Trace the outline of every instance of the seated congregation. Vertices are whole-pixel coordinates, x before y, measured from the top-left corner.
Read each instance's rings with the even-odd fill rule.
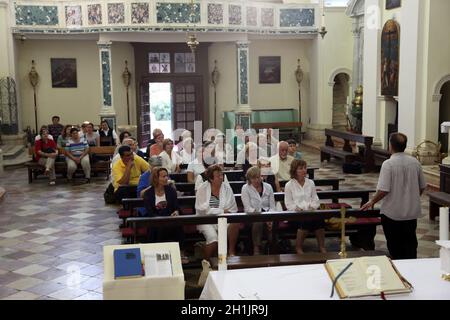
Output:
[[[222,136],[215,137],[196,147],[188,131],[184,133],[175,150],[173,141],[165,138],[161,130],[155,129],[153,133],[154,139],[147,148],[149,155],[148,163],[136,154],[134,146],[122,145],[118,151],[120,158],[113,166],[112,173],[115,200],[124,207],[117,212],[123,222],[121,229],[126,242],[179,242],[183,260],[187,264],[200,244],[203,259],[213,262],[218,250],[218,232],[217,217],[224,216],[239,219],[235,214],[244,213],[249,221],[229,223],[227,232],[228,256],[285,253],[303,254],[304,241],[310,234],[317,238],[317,252],[326,255],[325,236],[340,236],[340,228],[332,218],[339,214],[339,208],[352,208],[346,203],[339,203],[340,199],[361,199],[361,207],[369,201],[369,194],[376,190],[356,190],[346,191],[337,189],[320,191],[315,186],[337,186],[340,179],[314,179],[314,168],[309,168],[299,152],[295,141],[275,141],[270,135],[267,140],[277,147],[275,154],[269,157],[264,145],[250,142],[247,135],[243,135],[241,143],[223,144]],[[349,221],[347,234],[355,248],[366,250],[375,250],[376,226],[380,224],[379,210],[372,210],[367,215],[358,209],[353,214],[359,218]],[[257,142],[267,138],[265,134],[259,133]],[[309,219],[302,219],[314,212],[318,212]],[[237,150],[229,156],[225,150]],[[329,217],[323,217],[320,212],[328,213]],[[295,248],[290,244],[295,238]],[[330,203],[321,203],[322,199]]]
[[[229,257],[270,254],[304,254],[304,241],[310,235],[317,239],[317,252],[326,255],[325,238],[329,236],[341,236],[342,220],[337,219],[341,208],[352,211],[346,222],[345,235],[350,236],[350,241],[355,250],[375,251],[376,226],[382,224],[385,232],[391,257],[396,258],[416,258],[414,219],[407,219],[408,223],[402,223],[402,231],[407,240],[408,251],[398,247],[399,235],[396,217],[391,218],[373,209],[375,203],[385,197],[389,197],[391,188],[389,178],[381,174],[378,190],[339,190],[339,179],[314,179],[314,168],[308,168],[299,151],[295,140],[279,141],[272,136],[271,129],[257,134],[251,131],[245,132],[240,127],[236,127],[236,137],[228,144],[222,134],[210,135],[200,144],[194,144],[191,132],[185,130],[177,143],[165,137],[161,129],[153,129],[153,138],[145,149],[139,150],[136,140],[127,132],[121,132],[119,137],[104,120],[97,132],[90,122],[82,123],[81,132],[77,126],[59,125],[59,119],[55,116],[53,125],[42,128],[35,140],[35,161],[49,177],[50,185],[55,185],[55,172],[58,162],[66,165],[65,175],[70,182],[79,168],[88,183],[95,164],[102,162],[108,166],[107,174],[110,184],[105,193],[105,202],[123,206],[117,213],[123,221],[121,231],[125,242],[179,242],[184,263],[188,263],[195,254],[196,246],[200,246],[203,259],[213,263],[218,250],[218,217],[226,215],[230,217],[226,237]],[[402,154],[406,137],[400,134],[391,138],[392,150]],[[339,201],[343,199],[360,199],[361,210]],[[413,169],[420,176],[418,192],[425,188],[420,169]],[[110,148],[109,154],[101,154],[96,147]],[[369,194],[378,191],[373,200],[369,202]],[[334,190],[321,190],[316,187],[329,186]],[[246,213],[246,218],[239,217],[238,213]],[[399,161],[393,156],[392,162]]]

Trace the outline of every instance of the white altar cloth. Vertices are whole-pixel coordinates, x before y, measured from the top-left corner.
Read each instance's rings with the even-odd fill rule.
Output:
[[[245,299],[260,300],[329,300],[332,286],[330,278],[323,264],[308,265],[262,268],[219,271],[210,271],[200,299],[221,300],[240,300]],[[441,280],[440,259],[422,259],[418,260],[403,260],[393,261],[399,271],[414,287],[413,293],[398,295],[388,295],[385,299],[432,300],[450,300],[450,282]],[[339,299],[336,290],[333,299]],[[380,299],[380,297],[370,297],[370,299]]]

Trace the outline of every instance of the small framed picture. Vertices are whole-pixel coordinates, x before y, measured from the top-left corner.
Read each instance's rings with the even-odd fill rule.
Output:
[[[168,63],[164,63],[160,64],[160,73],[170,73],[170,64]]]
[[[51,58],[51,64],[52,86],[54,88],[77,88],[77,76],[76,63],[76,59],[72,58]]]
[[[266,57],[259,57],[259,84],[276,84],[281,82],[281,56],[268,56]]]
[[[386,9],[388,10],[397,8],[401,7],[401,0],[386,0]]]
[[[159,63],[157,64],[150,64],[149,67],[149,73],[160,73],[160,65]]]
[[[159,53],[149,53],[149,63],[152,64],[159,64],[160,62],[160,57]]]
[[[170,54],[168,53],[160,53],[160,62],[163,63],[170,63]]]

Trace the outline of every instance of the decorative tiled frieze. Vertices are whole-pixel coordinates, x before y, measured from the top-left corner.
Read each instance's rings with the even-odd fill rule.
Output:
[[[247,7],[247,15],[246,13],[247,21],[247,26],[257,26],[257,8],[255,7]]]
[[[193,6],[193,11],[190,3],[156,3],[157,17],[157,23],[200,23],[200,4],[196,2]]]
[[[261,11],[261,26],[266,27],[273,27],[274,25],[274,9],[272,8],[262,8]]]
[[[231,5],[230,3],[229,8],[229,24],[232,25],[241,25],[242,23],[242,7],[238,5]]]
[[[16,21],[16,25],[42,25],[51,26],[58,25],[58,6],[48,6],[26,5],[15,5]]]
[[[131,6],[131,23],[134,24],[147,24],[149,21],[149,7],[148,3],[132,3]]]
[[[238,77],[239,75],[238,84],[239,91],[238,100],[239,98],[238,105],[248,105],[249,84],[248,80],[249,68],[249,63],[248,59],[249,53],[248,42],[237,42],[238,58]]]
[[[92,4],[94,5],[89,5],[87,6],[88,12],[88,24],[91,25],[97,25],[102,24],[102,9],[100,4]]]
[[[67,27],[80,26],[82,25],[82,17],[81,6],[66,6],[65,9],[65,15],[66,25]]]
[[[65,1],[49,0],[34,0],[33,5],[29,5],[30,0],[14,0],[16,21],[12,29],[14,33],[37,33],[62,34],[108,32],[153,31],[180,31],[194,24],[205,32],[232,32],[286,34],[318,33],[315,23],[315,5],[301,4],[296,5],[279,3],[264,4],[254,1],[195,0],[194,4],[187,0],[92,0],[88,1],[82,0]]]
[[[100,52],[101,71],[102,87],[103,107],[112,107],[111,84],[111,43],[109,42],[104,43],[99,41],[98,45]]]
[[[310,27],[314,26],[315,22],[315,13],[314,9],[310,8],[311,9],[280,9],[280,27]]]
[[[124,3],[108,3],[107,8],[108,6],[108,23],[111,24],[124,24],[125,22],[125,7]]]
[[[208,24],[223,24],[223,5],[221,4],[215,4],[209,3],[208,6]]]

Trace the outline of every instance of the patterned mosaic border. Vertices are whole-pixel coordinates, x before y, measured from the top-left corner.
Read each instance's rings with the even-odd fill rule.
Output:
[[[28,33],[84,33],[107,32],[152,31],[160,29],[167,31],[182,30],[193,25],[206,31],[225,32],[230,32],[271,33],[277,34],[288,33],[295,34],[317,32],[316,24],[318,11],[316,5],[289,5],[265,3],[249,1],[230,1],[196,0],[193,11],[189,0],[103,0],[87,2],[79,0],[71,2],[49,1],[14,1],[15,18],[14,16],[13,32]],[[257,31],[260,28],[264,28],[264,32]]]

